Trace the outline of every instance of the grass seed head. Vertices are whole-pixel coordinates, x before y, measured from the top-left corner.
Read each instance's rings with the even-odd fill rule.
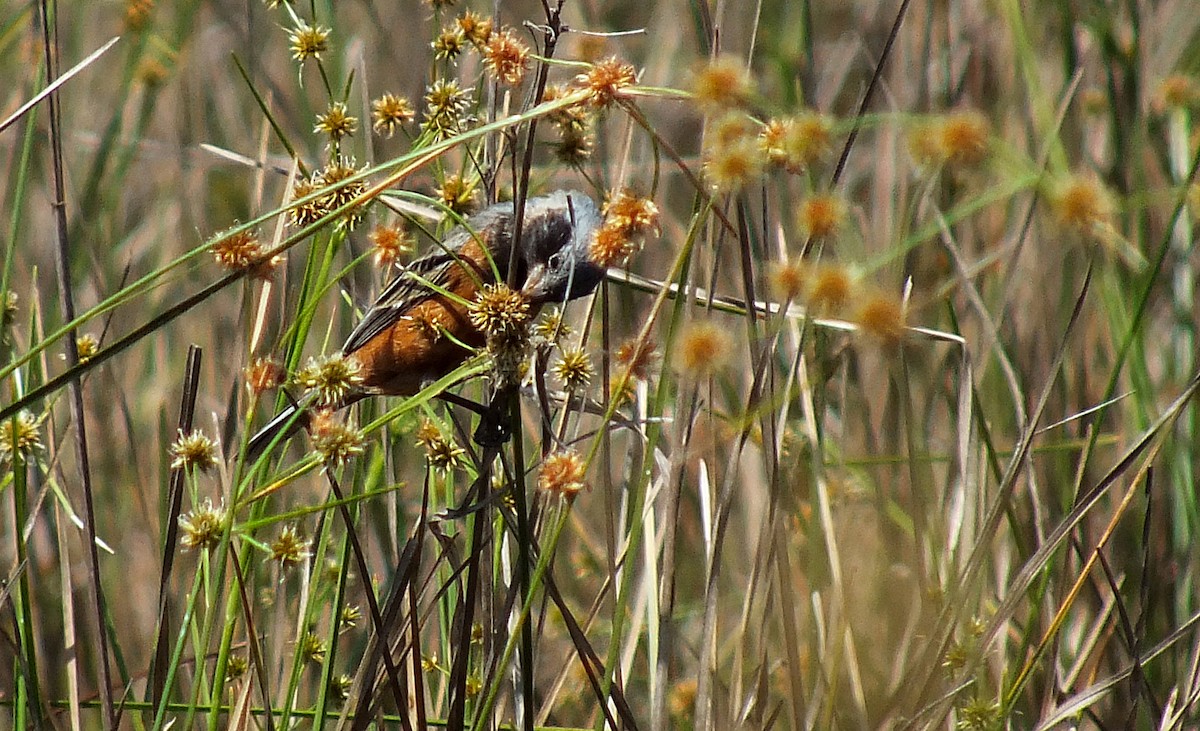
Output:
[[[489,18],[485,18],[471,10],[467,10],[456,19],[456,24],[466,39],[476,47],[481,47],[489,41],[493,32],[494,22]]]
[[[294,59],[302,64],[310,59],[320,60],[322,54],[329,50],[328,38],[330,33],[330,29],[322,26],[310,26],[302,21],[289,34],[289,45]]]
[[[834,236],[840,228],[845,218],[847,209],[845,202],[840,198],[832,194],[818,194],[805,199],[800,206],[799,219],[800,228],[806,235],[816,239],[825,239]]]
[[[753,76],[740,59],[731,55],[725,54],[711,60],[693,74],[691,89],[695,101],[703,110],[711,112],[743,107],[750,102],[757,90]]]
[[[505,29],[500,32],[492,33],[482,50],[485,65],[489,71],[500,83],[516,88],[522,83],[528,64],[530,48],[515,35],[511,29]]]
[[[308,541],[304,540],[293,525],[286,525],[270,545],[271,559],[279,564],[281,568],[297,565],[310,555]]]
[[[415,112],[410,101],[406,98],[389,93],[385,94],[371,102],[373,126],[375,133],[391,138],[396,130],[415,118]]]
[[[314,392],[318,405],[324,407],[334,407],[340,405],[363,381],[361,365],[356,358],[338,353],[318,358],[310,357],[305,367],[297,373],[294,380],[299,385]]]
[[[472,211],[475,207],[475,179],[468,179],[456,173],[445,177],[440,187],[436,189],[435,193],[438,199],[450,210],[460,215],[464,215]]]
[[[555,376],[564,386],[569,391],[575,391],[586,387],[593,374],[593,369],[590,359],[585,351],[581,348],[572,348],[564,351],[554,365],[552,371]]]
[[[279,386],[284,381],[284,371],[276,361],[270,358],[256,358],[244,370],[247,388],[252,396],[258,396]]]
[[[732,354],[733,344],[728,332],[710,320],[693,321],[686,325],[680,335],[676,359],[678,368],[686,375],[695,378],[707,377],[720,370],[728,361]]]
[[[1110,193],[1099,180],[1091,176],[1075,175],[1061,181],[1053,187],[1050,193],[1050,203],[1052,211],[1060,224],[1067,228],[1090,237],[1103,228],[1110,225],[1114,207]]]
[[[425,97],[426,107],[425,116],[421,128],[423,133],[429,134],[434,142],[445,140],[467,129],[471,122],[468,112],[471,102],[471,90],[461,88],[457,80],[436,79],[427,89]]]
[[[204,502],[191,511],[182,515],[178,519],[180,530],[180,545],[183,550],[202,549],[210,549],[217,545],[224,530],[227,514],[224,504],[215,507],[210,499],[206,498]]]
[[[0,422],[0,464],[12,463],[15,457],[18,462],[23,463],[34,451],[42,448],[40,433],[41,420],[37,418],[30,412],[26,410],[22,410],[15,415]]]
[[[773,119],[769,120],[759,134],[759,145],[772,165],[780,167],[793,174],[797,174],[809,168],[828,153],[831,146],[831,123],[826,117],[815,112],[807,111],[794,116]]]
[[[596,63],[585,73],[578,75],[575,80],[575,84],[584,88],[589,92],[589,104],[596,108],[607,108],[623,95],[625,89],[636,83],[637,75],[634,66],[614,56],[611,56]]]
[[[330,411],[322,410],[315,412],[310,421],[310,429],[313,448],[321,457],[326,467],[340,467],[346,464],[349,460],[364,450],[364,438],[362,432],[334,418]]]
[[[438,60],[454,62],[462,52],[465,46],[466,38],[457,26],[443,29],[431,44],[434,56]]]
[[[903,305],[897,298],[880,293],[867,297],[853,317],[863,332],[873,337],[888,347],[893,347],[901,342],[905,332],[905,315]]]
[[[769,286],[774,297],[781,301],[793,301],[797,299],[804,293],[808,278],[808,267],[801,259],[791,259],[773,264],[769,272]]]
[[[326,111],[318,116],[313,132],[328,135],[332,144],[337,144],[344,138],[352,136],[358,129],[358,119],[350,115],[345,102],[333,102]]]
[[[216,442],[209,438],[197,429],[185,435],[180,429],[177,439],[170,447],[170,453],[172,458],[171,469],[180,469],[190,472],[197,470],[208,472],[217,465],[219,452]]]
[[[368,236],[374,250],[374,259],[377,266],[383,269],[387,269],[394,265],[402,254],[408,253],[413,250],[413,240],[410,234],[401,226],[394,224],[377,226]]]
[[[544,460],[539,472],[538,485],[540,489],[571,501],[578,493],[586,487],[585,476],[585,465],[581,457],[574,451],[566,450],[548,455]]]
[[[528,299],[522,294],[509,288],[504,283],[485,285],[480,291],[475,301],[471,304],[469,317],[473,326],[490,338],[504,338],[519,335],[524,329],[530,318],[530,307]]]
[[[840,311],[852,295],[854,283],[848,271],[843,267],[835,265],[824,265],[817,269],[811,278],[808,290],[808,304],[815,312],[823,314],[832,314]]]

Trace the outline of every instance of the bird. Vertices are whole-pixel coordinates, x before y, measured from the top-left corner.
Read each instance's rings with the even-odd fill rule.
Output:
[[[487,207],[447,233],[439,244],[406,266],[382,291],[347,337],[340,354],[357,361],[362,382],[335,407],[345,407],[365,397],[377,395],[410,396],[459,367],[473,351],[486,343],[486,335],[472,324],[466,303],[474,301],[482,286],[510,281],[508,269],[512,256],[515,216],[513,202],[500,202]],[[576,190],[560,190],[526,200],[520,241],[516,248],[514,281],[534,314],[546,303],[562,303],[590,294],[605,276],[605,269],[589,259],[589,246],[603,219],[594,199]],[[246,456],[252,461],[273,442],[291,435],[306,423],[306,400],[283,409],[247,441]]]

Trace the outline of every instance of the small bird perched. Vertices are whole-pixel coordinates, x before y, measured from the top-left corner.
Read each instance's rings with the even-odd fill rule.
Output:
[[[362,384],[337,406],[345,406],[371,395],[411,395],[457,368],[487,338],[471,321],[467,303],[474,302],[482,287],[508,281],[508,267],[512,256],[515,216],[511,201],[490,206],[449,232],[441,243],[413,262],[385,287],[342,346],[342,354],[358,361]],[[559,190],[545,196],[527,198],[521,235],[515,259],[518,288],[533,313],[546,303],[568,301],[591,293],[604,276],[604,270],[589,259],[589,246],[602,217],[595,201],[581,192]],[[305,415],[294,416],[304,403],[285,408],[248,441],[247,458],[254,459],[287,427],[289,434],[305,423]]]

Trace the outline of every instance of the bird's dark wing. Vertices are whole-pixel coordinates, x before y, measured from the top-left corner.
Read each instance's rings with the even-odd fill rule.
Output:
[[[374,337],[395,323],[415,306],[438,294],[422,282],[428,282],[443,288],[448,283],[452,269],[459,266],[459,251],[477,236],[487,235],[487,229],[497,226],[507,226],[511,215],[511,205],[500,204],[489,208],[468,220],[471,231],[460,226],[452,230],[438,247],[406,266],[400,274],[385,286],[378,297],[349,335],[341,351],[346,356],[358,350]],[[490,265],[484,263],[482,273],[490,281],[492,277]],[[495,261],[502,273],[508,261]],[[501,252],[493,251],[493,257]]]

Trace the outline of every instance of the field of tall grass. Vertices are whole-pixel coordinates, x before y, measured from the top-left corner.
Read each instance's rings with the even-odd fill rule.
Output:
[[[1188,0],[480,1],[458,0],[37,3],[0,4],[0,149],[5,171],[0,211],[0,728],[1039,729],[1174,729],[1200,726],[1199,356],[1194,245],[1200,213],[1200,14]],[[605,218],[587,253],[608,275],[590,295],[537,311],[462,300],[476,323],[510,328],[413,396],[378,397],[313,417],[306,428],[248,456],[247,439],[290,401],[337,403],[362,377],[340,347],[373,299],[405,267],[486,206],[565,188],[595,198]],[[480,421],[499,421],[508,441],[474,439]]]

